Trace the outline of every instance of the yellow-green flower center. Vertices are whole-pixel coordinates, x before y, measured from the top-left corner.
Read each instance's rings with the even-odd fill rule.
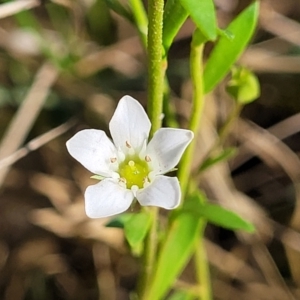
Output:
[[[146,160],[142,160],[138,157],[129,157],[131,158],[126,158],[119,166],[119,172],[120,177],[125,179],[126,181],[126,186],[129,190],[132,186],[136,185],[139,189],[144,187],[144,183],[149,181],[148,176],[149,172],[151,171],[148,164]]]

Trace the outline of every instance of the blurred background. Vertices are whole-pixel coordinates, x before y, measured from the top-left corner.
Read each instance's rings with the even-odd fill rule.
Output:
[[[146,106],[147,71],[145,53],[134,26],[109,8],[104,0],[18,0],[12,1],[0,1],[0,300],[95,300],[130,299],[139,274],[139,259],[131,255],[120,229],[104,227],[109,219],[91,220],[85,216],[83,194],[86,187],[94,182],[89,172],[67,154],[65,143],[76,132],[85,128],[97,128],[107,131],[109,122],[118,101],[124,94],[130,94]],[[253,235],[233,232],[209,225],[206,240],[211,271],[214,299],[279,299],[300,299],[300,189],[300,113],[300,3],[296,0],[262,0],[258,27],[251,44],[239,60],[239,64],[246,66],[258,76],[261,86],[261,96],[242,110],[241,116],[232,127],[225,145],[237,147],[236,155],[226,163],[219,164],[203,173],[199,182],[211,200],[239,212],[255,224],[258,231]],[[186,126],[190,111],[192,90],[189,75],[189,47],[194,26],[189,19],[184,25],[170,51],[168,73],[171,89],[171,102],[176,109],[176,117],[182,127]],[[222,83],[207,99],[202,129],[195,157],[195,165],[201,161],[217,138],[217,129],[224,123],[233,105]],[[245,0],[215,0],[219,24],[222,29],[250,2]],[[193,268],[188,266],[176,286],[194,283]],[[208,56],[212,45],[208,45],[206,51]]]

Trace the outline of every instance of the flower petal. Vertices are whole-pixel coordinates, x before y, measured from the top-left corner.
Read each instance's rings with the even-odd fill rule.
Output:
[[[146,206],[156,206],[161,207],[167,209],[174,209],[179,205],[181,196],[181,191],[178,179],[175,177],[169,177],[161,175],[155,177],[154,181],[147,187],[138,191],[137,194],[137,199],[141,205]]]
[[[126,153],[130,146],[137,151],[141,149],[144,141],[148,139],[149,133],[151,126],[149,119],[145,111],[139,102],[133,98],[129,96],[124,96],[120,101],[111,120],[109,124],[110,131],[114,142],[117,148],[119,147]]]
[[[194,135],[192,131],[188,130],[181,129],[167,128],[160,128],[154,135],[147,148],[147,154],[151,159],[153,166],[154,171],[158,174],[162,174],[168,172],[177,165],[182,155],[186,148],[193,138]]]
[[[116,151],[115,147],[112,142],[107,136],[104,131],[100,130],[91,129],[88,129],[77,132],[71,139],[67,141],[66,145],[70,155],[78,161],[86,168],[93,173],[99,175],[106,177],[110,177],[112,174],[111,162],[110,159],[116,157]]]
[[[131,204],[134,197],[132,192],[122,187],[115,181],[109,179],[105,179],[95,185],[90,186],[86,189],[85,194],[85,208],[87,216],[91,218],[98,218],[107,217],[113,215],[118,214],[127,210]]]

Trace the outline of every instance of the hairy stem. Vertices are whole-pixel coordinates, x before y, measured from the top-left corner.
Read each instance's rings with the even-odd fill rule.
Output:
[[[164,61],[162,60],[163,56],[162,36],[164,0],[148,0],[148,20],[149,18],[148,31],[147,49],[148,57],[148,113],[152,124],[151,133],[151,137],[161,126],[163,104],[164,82],[165,69],[166,69]],[[146,238],[144,254],[144,268],[141,280],[140,289],[141,287],[141,299],[148,300],[147,289],[150,285],[151,280],[156,259],[157,249],[157,238],[158,216],[159,210],[155,207],[151,207],[149,212],[151,215],[151,227]]]
[[[163,22],[163,16],[164,0],[149,0],[148,5],[148,17],[149,21],[148,30],[148,99],[148,111],[149,115],[152,125],[151,134],[153,135],[155,131],[159,129],[161,126],[163,103],[164,81],[164,76],[166,68],[165,63],[163,59],[162,32]]]

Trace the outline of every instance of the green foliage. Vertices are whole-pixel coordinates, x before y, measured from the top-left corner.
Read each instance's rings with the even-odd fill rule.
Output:
[[[152,284],[148,295],[148,299],[163,299],[168,290],[189,260],[195,248],[196,242],[199,236],[201,221],[198,217],[193,214],[183,213],[180,211],[175,212],[175,213],[167,235],[162,246],[155,269],[154,275],[152,279]],[[193,196],[188,199],[185,203],[196,202],[200,206],[201,198]]]
[[[163,42],[166,53],[167,52],[171,45],[176,35],[188,16],[188,13],[185,8],[184,9],[179,0],[168,0],[166,3],[164,12],[163,29]]]
[[[86,16],[89,34],[95,41],[102,45],[109,45],[113,43],[116,39],[116,31],[114,27],[114,23],[111,16],[110,11],[108,7],[104,2],[116,2],[114,1],[110,1],[96,0],[87,12]],[[118,6],[123,7],[117,1]]]
[[[209,222],[227,229],[236,230],[243,230],[251,233],[255,231],[255,227],[250,223],[232,211],[226,209],[220,206],[211,204],[205,204],[204,206],[200,207],[199,206],[198,212],[197,210],[198,215],[203,217]]]
[[[230,41],[232,41],[234,38],[234,36],[232,32],[231,32],[227,29],[221,29],[219,27],[217,31],[219,36],[222,37],[223,37],[229,40]]]
[[[24,10],[15,15],[14,16],[14,17],[17,21],[20,27],[24,29],[25,28],[30,29],[36,32],[40,32],[40,25],[38,21],[32,12],[28,10]]]
[[[155,271],[151,288],[148,295],[149,299],[159,299],[163,298],[165,294],[189,260],[195,248],[200,231],[205,225],[207,221],[231,230],[241,229],[250,232],[254,231],[254,226],[233,212],[216,205],[206,203],[206,199],[204,195],[199,192],[196,192],[187,198],[182,209],[174,214],[174,218],[169,229],[169,231],[160,253]]]
[[[232,78],[228,83],[226,89],[229,94],[240,104],[244,105],[249,103],[255,100],[259,97],[260,93],[260,87],[259,82],[255,74],[250,71],[244,67],[234,67],[232,70]]]
[[[239,57],[249,42],[254,32],[258,17],[259,3],[256,1],[250,5],[231,22],[227,29],[235,37],[231,40],[226,36],[221,36],[212,51],[207,61],[204,71],[204,85],[205,93],[209,92],[222,80]]]
[[[195,296],[191,295],[192,294],[185,291],[178,291],[174,293],[166,300],[192,300],[196,299]]]
[[[186,19],[190,16],[197,27],[193,35],[191,49],[200,45],[203,50],[206,41],[214,41],[219,37],[208,59],[202,75],[202,52],[191,64],[191,68],[201,70],[193,83],[193,94],[199,96],[193,98],[192,117],[204,99],[202,85],[204,81],[205,94],[209,92],[232,70],[232,77],[227,86],[228,93],[241,105],[249,103],[259,96],[259,84],[255,75],[245,68],[233,68],[234,64],[245,49],[254,32],[258,17],[259,2],[255,1],[236,17],[225,30],[217,28],[216,13],[213,0],[166,0],[165,7],[163,1],[137,1],[134,7],[133,1],[107,0],[95,0],[81,12],[82,5],[70,0],[70,6],[49,2],[35,10],[26,10],[14,16],[19,28],[32,32],[37,39],[38,57],[17,61],[20,66],[24,63],[26,69],[10,67],[15,73],[5,78],[5,82],[12,82],[16,87],[8,87],[0,84],[0,106],[10,102],[11,98],[24,99],[24,91],[28,89],[28,77],[31,81],[32,70],[43,61],[49,61],[60,70],[74,72],[78,60],[89,60],[94,54],[100,55],[97,62],[101,62],[101,49],[95,42],[105,46],[110,45],[117,41],[116,23],[111,14],[111,10],[137,26],[148,60],[148,65],[153,63],[153,68],[148,70],[148,79],[154,78],[152,85],[147,85],[150,91],[154,88],[159,91],[152,97],[148,97],[148,113],[159,121],[154,128],[159,129],[161,120],[161,109],[154,110],[153,99],[163,99],[161,82],[168,82],[163,76],[168,62],[165,56]],[[150,214],[151,208],[137,213],[126,213],[113,218],[105,226],[123,229],[126,239],[135,255],[145,254],[145,261],[151,253],[153,258],[143,271],[147,273],[150,265],[153,269],[147,275],[151,280],[144,281],[147,299],[165,299],[176,280],[195,252],[196,247],[204,237],[204,230],[207,222],[232,230],[244,230],[250,232],[255,230],[254,226],[235,213],[220,206],[208,203],[205,195],[198,191],[187,196],[183,205],[169,215],[164,212],[164,217],[169,221],[167,231],[159,232],[165,239],[148,239],[144,250],[144,243],[152,225],[161,222]],[[60,98],[55,93],[71,94],[73,98],[80,97],[84,103],[83,115],[88,108],[95,109],[102,105],[101,100],[95,104],[100,94],[117,94],[130,89],[125,78],[127,73],[116,75],[119,69],[111,61],[107,64],[110,68],[103,70],[101,66],[95,68],[96,76],[86,79],[83,86],[80,78],[68,76],[67,72],[61,72],[59,81],[53,88],[56,93],[50,92],[53,107]],[[148,27],[147,16],[151,9],[146,10],[144,6],[145,2],[153,4],[152,11],[156,9],[156,4],[160,3],[160,16],[158,24],[162,25],[161,18],[164,5],[162,40],[160,35],[161,29]],[[229,148],[206,159],[198,170],[203,171],[216,164],[227,160],[235,154],[235,149]],[[193,288],[182,291],[176,291],[177,286],[168,300],[191,300],[196,298]],[[124,69],[130,69],[133,60],[133,69],[140,69],[134,65],[142,65],[136,53],[129,53],[128,59],[124,59]],[[198,187],[198,182],[189,176],[189,172],[183,172],[191,187]],[[150,28],[154,36],[147,47],[146,36]],[[167,103],[171,93],[169,87],[165,84],[165,97]],[[197,278],[203,290],[208,281],[202,280],[205,275],[208,279],[207,272],[201,279]],[[134,90],[144,89],[144,77],[142,83],[134,84]],[[119,85],[119,77],[126,86],[121,88],[110,88]],[[103,180],[102,176],[93,174],[92,179]],[[191,127],[196,136],[200,126]],[[192,163],[192,154],[186,164],[189,168]],[[123,48],[118,46],[117,50],[122,56]],[[153,47],[152,53],[160,53],[151,57],[151,42]],[[127,168],[122,177],[129,177]],[[196,119],[201,120],[201,110]],[[139,187],[143,189],[142,178]],[[162,228],[158,225],[153,231]],[[203,295],[197,295],[197,299],[203,297]],[[7,50],[3,46],[3,54]],[[165,51],[161,53],[162,45]],[[152,22],[155,18],[148,18]],[[113,77],[106,76],[113,73]]]
[[[47,3],[45,7],[46,7],[49,19],[51,23],[51,25],[60,36],[65,38],[65,40],[74,36],[74,33],[72,25],[68,22],[65,21],[71,19],[70,12],[71,11],[62,6],[58,5],[54,3]]]
[[[118,216],[109,221],[106,225],[106,227],[123,228],[125,236],[128,242],[131,247],[133,253],[139,256],[143,248],[143,242],[146,235],[151,225],[151,217],[149,213],[143,212],[138,213],[125,213]]]
[[[199,1],[193,0],[179,0],[181,4],[186,10],[193,20],[198,28],[208,40],[215,40],[217,36],[217,29],[215,11],[214,5],[212,0],[203,0]]]
[[[236,148],[226,148],[228,149],[224,149],[222,152],[215,156],[212,156],[208,158],[201,164],[200,169],[199,171],[201,172],[220,162],[223,162],[229,159],[235,155],[236,153]]]
[[[192,48],[198,47],[202,45],[203,44],[208,41],[207,37],[205,36],[201,30],[197,28],[194,32],[192,39],[192,45],[191,43]]]
[[[125,223],[124,232],[127,240],[135,254],[140,254],[140,253],[142,249],[144,239],[150,227],[151,223],[151,217],[149,213],[143,212],[139,212],[141,213],[133,214]]]
[[[165,6],[164,15],[163,38],[163,42],[166,52],[167,52],[171,45],[176,35],[183,24],[189,15],[190,15],[193,20],[197,26],[198,30],[203,34],[203,40],[215,40],[217,34],[217,30],[215,12],[213,2],[210,0],[201,1],[187,0],[168,0]]]
[[[115,0],[104,0],[104,1],[108,7],[118,14],[122,16],[126,19],[133,23],[134,21],[134,19],[129,9],[128,8],[123,6],[120,2],[121,1]]]
[[[207,202],[204,195],[199,192],[196,192],[191,200],[187,202],[183,208],[183,212],[193,215],[198,218],[204,218],[206,221],[225,228],[232,230],[244,230],[248,232],[254,232],[255,229],[253,225],[232,211],[226,209],[220,206],[208,203]],[[199,200],[196,199],[199,198]]]
[[[120,215],[119,215],[110,220],[109,222],[105,224],[106,227],[117,228],[123,228],[125,227],[125,223],[131,218],[133,214],[131,213],[125,213]]]

